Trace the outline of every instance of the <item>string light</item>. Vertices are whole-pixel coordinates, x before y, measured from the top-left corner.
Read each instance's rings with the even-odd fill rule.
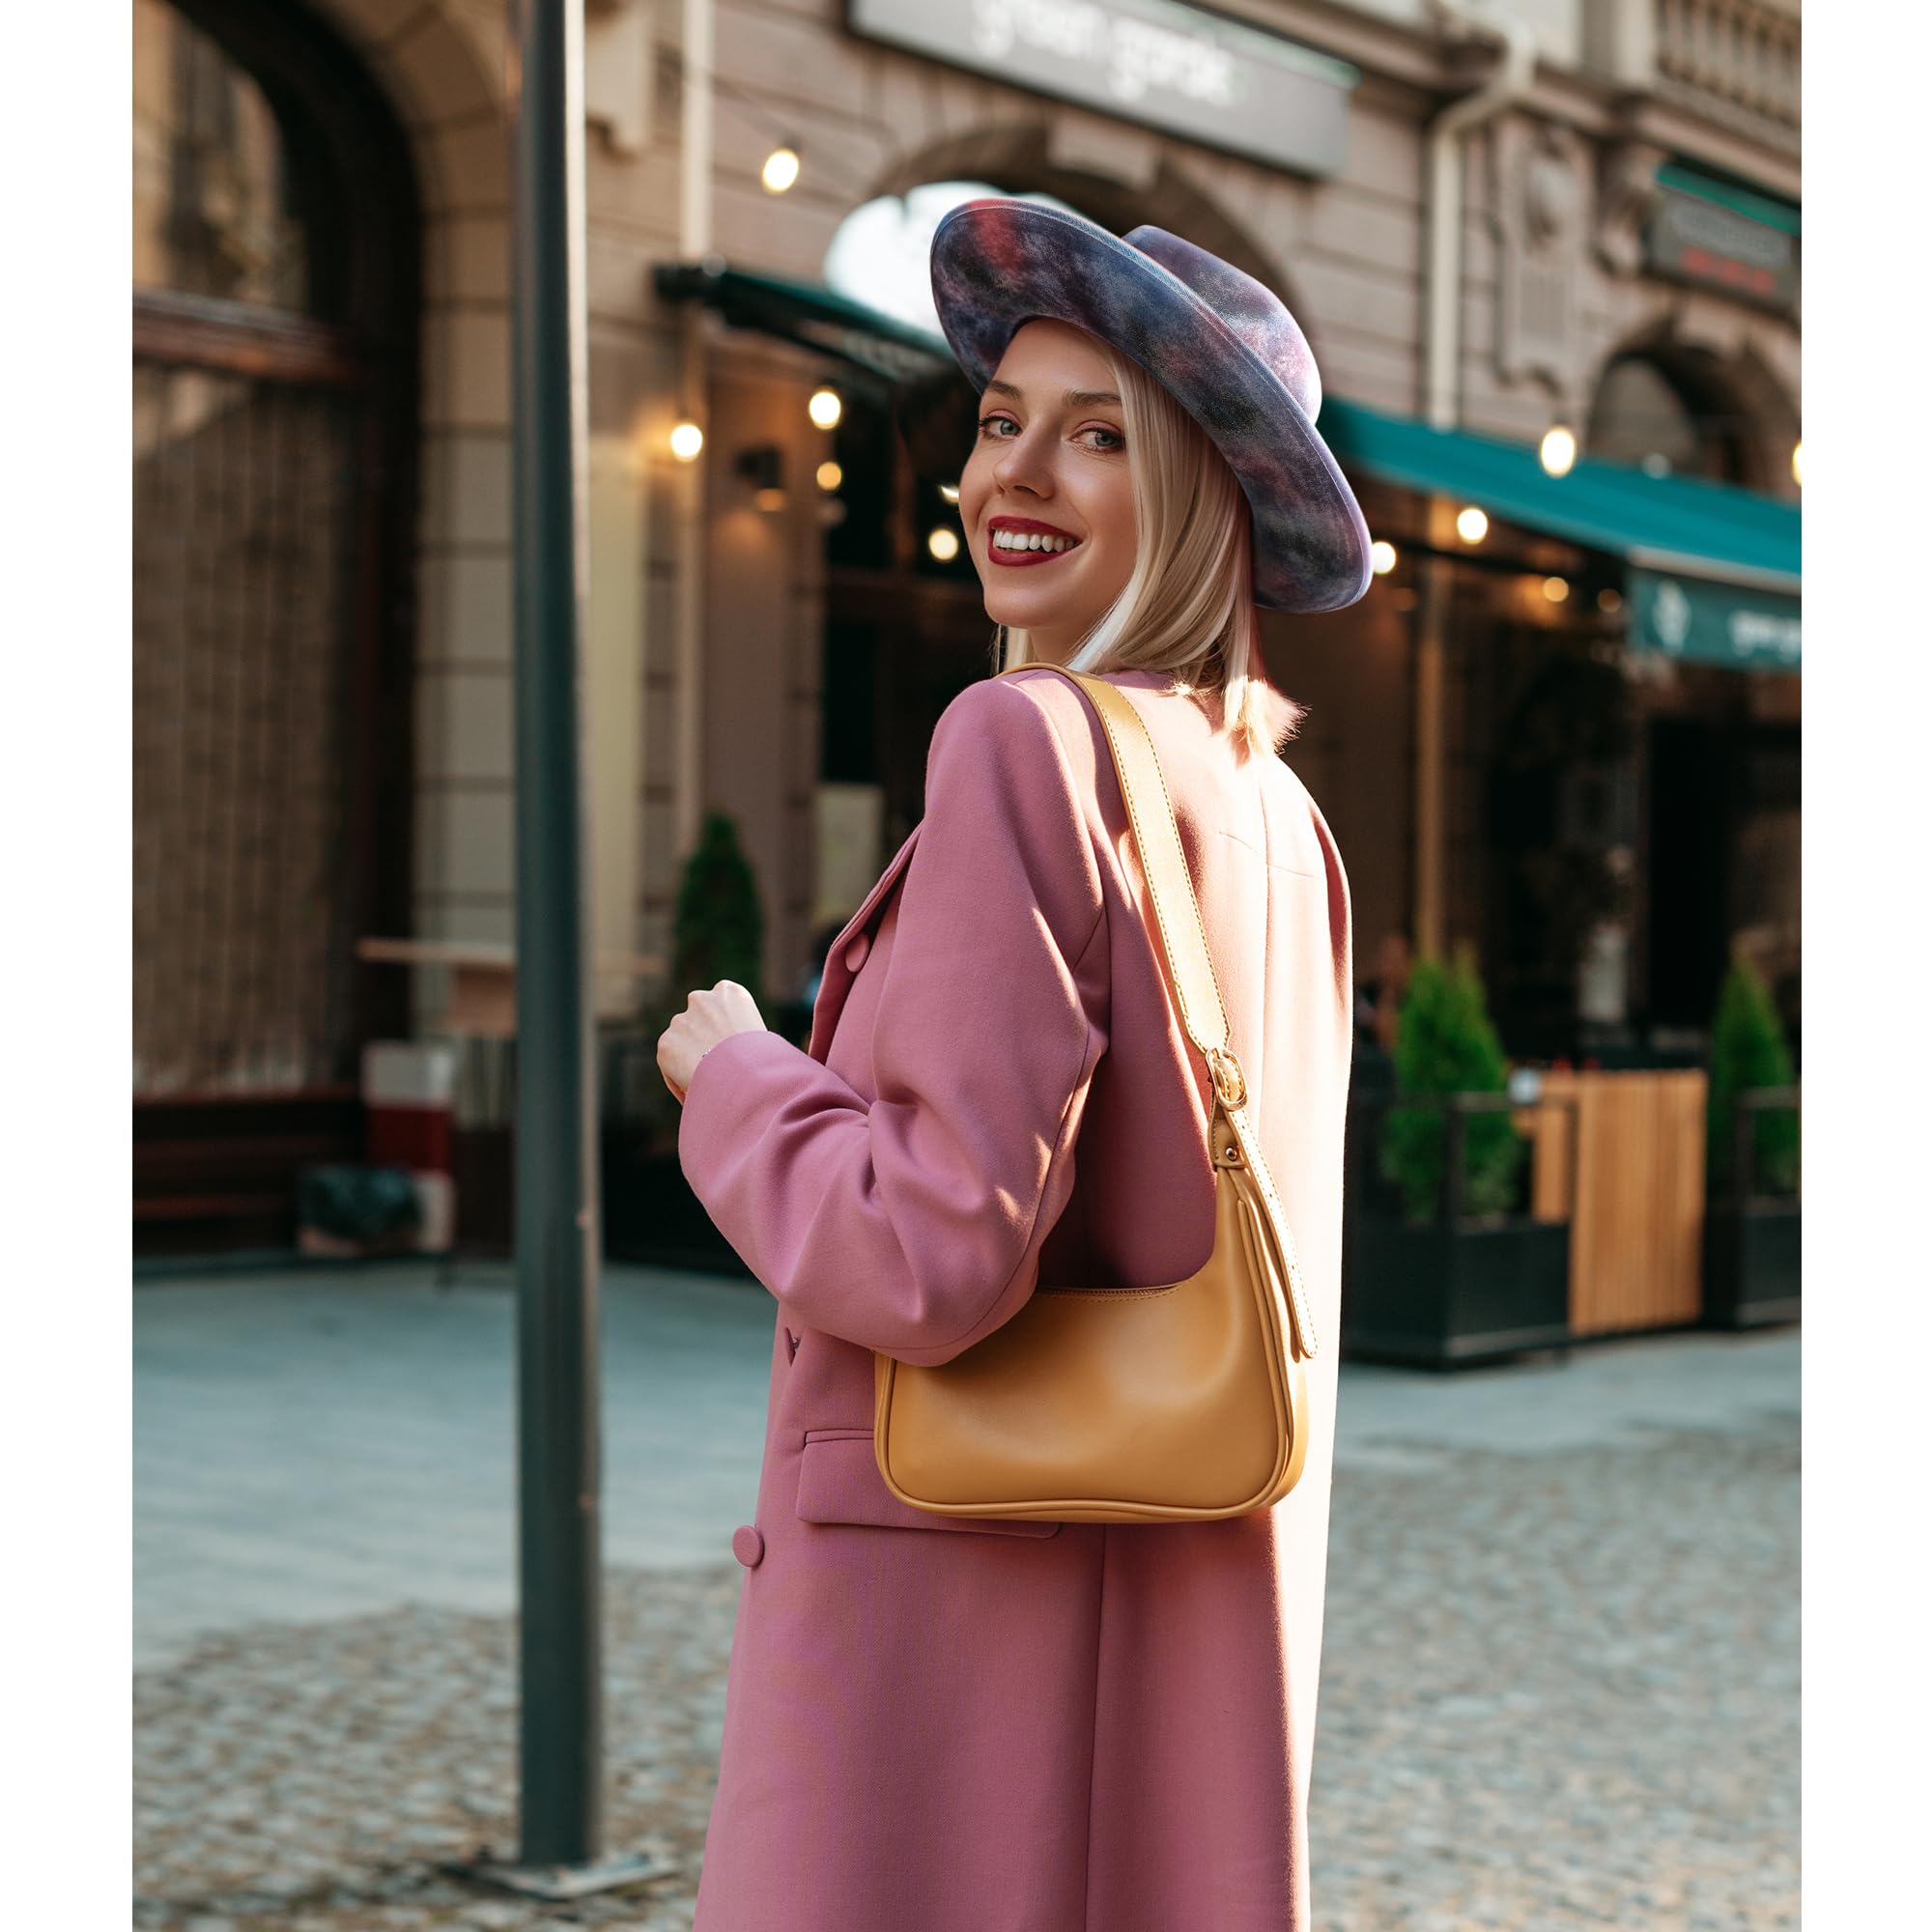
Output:
[[[942,562],[952,561],[958,554],[959,541],[957,534],[947,526],[937,526],[930,531],[927,538],[927,548],[932,556]]]
[[[801,162],[795,148],[787,143],[773,150],[766,157],[761,172],[761,181],[767,191],[776,194],[783,193],[793,185],[799,177]]]
[[[1372,570],[1377,576],[1387,575],[1395,566],[1398,554],[1394,545],[1384,540],[1375,540],[1371,546]]]
[[[679,421],[670,431],[668,440],[671,453],[676,460],[683,463],[693,462],[702,450],[704,440],[702,429],[694,421],[685,419]]]
[[[1458,534],[1463,542],[1473,545],[1482,542],[1489,529],[1489,520],[1485,512],[1478,506],[1466,505],[1459,513],[1456,520],[1456,526]]]
[[[956,506],[959,500],[959,486],[955,483],[943,483],[938,486],[940,497],[950,504]]]
[[[1553,477],[1561,477],[1569,472],[1577,460],[1577,444],[1574,432],[1565,425],[1559,423],[1547,430],[1541,441],[1539,455],[1542,466],[1546,472]]]
[[[821,430],[831,430],[837,426],[842,414],[842,404],[837,391],[828,387],[820,387],[813,392],[808,403],[808,412],[812,423]]]
[[[762,96],[734,83],[727,75],[714,69],[702,68],[687,60],[680,48],[666,48],[663,56],[679,75],[682,85],[694,79],[705,79],[716,92],[737,102],[745,117],[759,126],[793,153],[797,152],[795,135],[766,110],[766,103]],[[814,176],[828,186],[837,188],[856,204],[870,198],[877,190],[871,180],[828,167],[821,156],[814,160]],[[907,157],[902,147],[881,159],[881,172],[889,172]]]
[[[837,491],[842,483],[842,468],[837,461],[826,460],[818,465],[815,473],[815,479],[819,488],[828,493]]]
[[[1559,604],[1567,600],[1570,594],[1570,586],[1568,581],[1559,576],[1549,576],[1543,581],[1542,589],[1544,597],[1553,604]]]
[[[1794,443],[1791,455],[1791,469],[1794,482],[1802,488],[1803,478],[1802,439]]]

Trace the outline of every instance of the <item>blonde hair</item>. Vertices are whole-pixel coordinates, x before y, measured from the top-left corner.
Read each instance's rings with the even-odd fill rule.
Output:
[[[1251,511],[1239,481],[1211,440],[1170,392],[1136,362],[1102,346],[1122,397],[1136,529],[1136,559],[1127,582],[1066,661],[1066,669],[1085,671],[1142,669],[1173,673],[1178,691],[1219,690],[1223,705],[1223,728],[1233,733],[1239,757],[1264,749],[1276,754],[1296,735],[1305,709],[1267,684],[1252,588]],[[1035,661],[1026,630],[1000,626],[995,648],[1001,671]]]

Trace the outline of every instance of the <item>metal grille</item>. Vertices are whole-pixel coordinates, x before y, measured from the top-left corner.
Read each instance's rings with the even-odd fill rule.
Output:
[[[136,362],[133,380],[133,1086],[137,1096],[298,1091],[355,1078],[349,802],[351,586],[356,403],[346,395],[196,368]]]

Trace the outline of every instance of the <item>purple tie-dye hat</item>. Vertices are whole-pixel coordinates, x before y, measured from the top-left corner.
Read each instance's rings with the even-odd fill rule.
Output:
[[[1156,378],[1206,432],[1236,472],[1252,508],[1255,602],[1267,608],[1305,613],[1339,609],[1359,600],[1371,582],[1370,534],[1353,494],[1314,424],[1321,403],[1320,378],[1304,335],[1283,303],[1262,284],[1224,260],[1158,227],[1142,224],[1122,238],[1075,213],[1018,199],[983,196],[950,210],[936,225],[931,251],[931,284],[942,328],[973,388],[983,391],[1020,323],[1037,316],[1071,322],[1130,357]]]

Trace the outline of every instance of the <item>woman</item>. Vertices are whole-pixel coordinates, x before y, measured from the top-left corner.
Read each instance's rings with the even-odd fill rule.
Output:
[[[1051,669],[978,682],[946,707],[928,752],[924,816],[832,948],[807,1052],[767,1032],[742,986],[697,991],[659,1042],[664,1076],[686,1093],[680,1157],[694,1190],[779,1305],[756,1520],[732,1539],[747,1574],[739,1605],[696,1932],[1272,1932],[1309,1924],[1306,1827],[1333,1439],[1343,1135],[1352,998],[1347,882],[1324,822],[1276,752],[1298,715],[1264,683],[1252,606],[1319,611],[1354,601],[1369,582],[1367,528],[1312,424],[1320,390],[1300,331],[1271,294],[1223,262],[1151,226],[1121,238],[1060,210],[991,198],[952,210],[934,233],[933,275],[942,325],[982,401],[958,512],[1009,666],[1049,662],[1098,671],[1124,691],[1153,736],[1262,1136],[1302,1258],[1321,1350],[1305,1364],[1313,1432],[1301,1479],[1274,1508],[1217,1521],[1124,1524],[942,1518],[900,1503],[881,1480],[871,1446],[874,1350],[917,1365],[948,1362],[1017,1313],[1036,1285],[1165,1285],[1197,1271],[1213,1244],[1207,1074],[1173,1012],[1104,728],[1079,689]]]

